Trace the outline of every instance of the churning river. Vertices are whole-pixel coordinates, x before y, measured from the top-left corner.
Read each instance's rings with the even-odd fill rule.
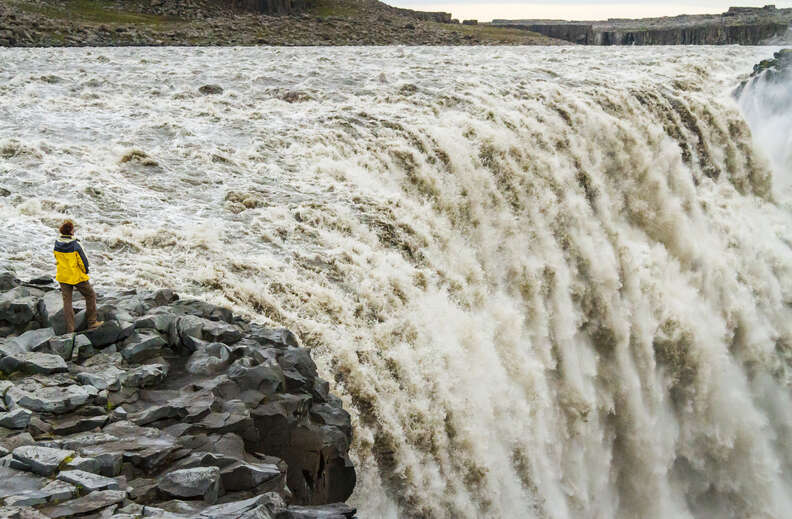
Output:
[[[21,277],[52,273],[54,228],[64,216],[75,218],[97,286],[164,287],[227,306],[255,320],[287,326],[298,333],[352,416],[358,485],[352,500],[363,518],[786,518],[792,508],[792,123],[792,107],[765,99],[784,95],[754,84],[738,103],[730,93],[773,48],[708,47],[638,48],[383,48],[222,48],[0,49],[0,264],[13,266]],[[222,94],[202,95],[203,85],[220,85]]]

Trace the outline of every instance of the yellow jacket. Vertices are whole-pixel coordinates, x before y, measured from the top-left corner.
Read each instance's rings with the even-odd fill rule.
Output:
[[[59,239],[55,242],[54,251],[57,267],[56,281],[71,285],[76,285],[90,279],[88,275],[89,267],[89,262],[79,242],[71,236],[61,235]]]

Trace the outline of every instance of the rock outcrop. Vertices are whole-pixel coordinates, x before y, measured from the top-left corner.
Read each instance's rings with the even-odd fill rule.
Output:
[[[749,78],[742,82],[733,92],[734,97],[739,99],[748,85],[754,81],[765,81],[769,83],[783,83],[788,84],[792,78],[792,48],[788,49],[783,49],[775,53],[772,59],[764,60],[754,66],[753,70]],[[780,103],[777,108],[782,113],[788,110],[788,98],[782,98]],[[772,102],[770,99],[766,102]]]
[[[710,45],[733,44],[750,45],[777,44],[791,36],[792,9],[777,9],[771,5],[764,8],[733,8],[720,15],[684,15],[672,17],[640,19],[612,19],[605,21],[583,21],[573,22],[561,20],[493,20],[492,25],[508,28],[521,28],[550,37],[585,45]]]
[[[0,517],[97,517],[123,519],[132,517],[175,518],[351,518],[356,511],[344,504],[355,486],[355,471],[348,454],[351,437],[350,417],[319,375],[308,350],[300,347],[297,339],[289,330],[264,328],[236,317],[228,310],[195,300],[181,300],[169,290],[150,292],[122,291],[100,293],[99,313],[105,324],[97,330],[57,335],[56,288],[54,282],[23,283],[8,272],[0,273],[0,504]]]

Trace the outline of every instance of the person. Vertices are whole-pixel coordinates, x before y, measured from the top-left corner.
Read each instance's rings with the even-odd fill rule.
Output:
[[[75,287],[83,296],[86,303],[86,322],[88,330],[94,330],[104,323],[97,320],[96,294],[89,281],[89,262],[79,241],[74,238],[74,223],[70,220],[65,220],[59,228],[60,236],[54,246],[54,252],[57,268],[56,280],[60,284],[63,301],[63,311],[67,334],[75,332],[74,313],[72,303],[73,291]]]

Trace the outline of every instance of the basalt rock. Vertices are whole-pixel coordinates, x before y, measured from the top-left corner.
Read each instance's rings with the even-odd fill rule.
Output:
[[[350,418],[321,378],[308,350],[300,347],[297,337],[286,329],[270,329],[235,318],[229,310],[198,301],[181,300],[171,292],[111,292],[99,298],[99,316],[107,323],[95,331],[58,335],[59,293],[47,279],[35,286],[5,272],[0,280],[0,368],[4,375],[0,388],[0,517],[141,517],[223,519],[353,517],[355,510],[343,504],[355,486],[355,472],[348,455],[352,432]]]

